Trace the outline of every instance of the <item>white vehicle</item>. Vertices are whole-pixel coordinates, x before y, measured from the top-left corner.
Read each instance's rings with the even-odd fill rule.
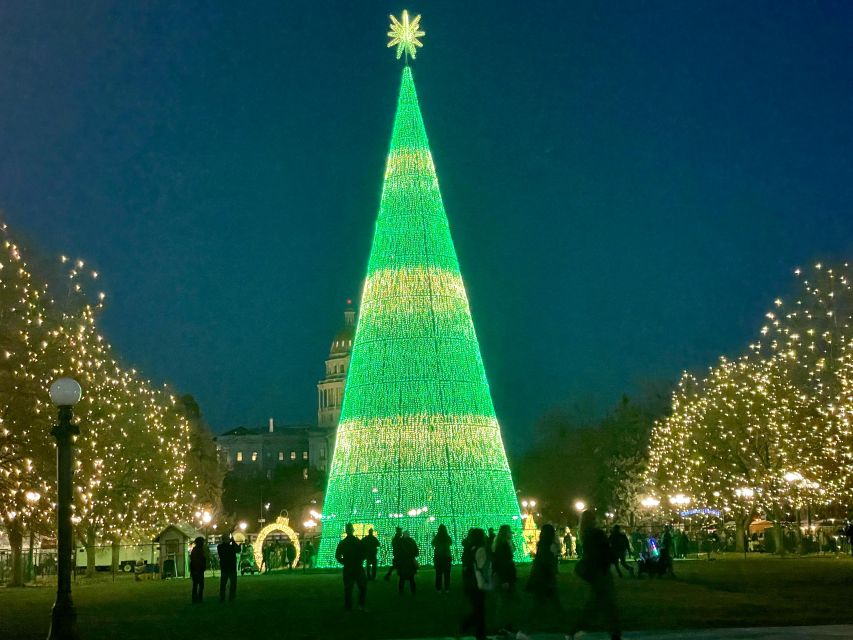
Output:
[[[135,543],[122,540],[119,549],[119,571],[127,573],[133,572],[136,565],[139,560],[150,565],[155,565],[159,560],[159,545],[153,542]],[[112,571],[112,547],[108,545],[97,545],[95,549],[95,570],[100,571]],[[76,550],[76,566],[78,570],[87,568],[87,555],[85,546],[78,546]]]

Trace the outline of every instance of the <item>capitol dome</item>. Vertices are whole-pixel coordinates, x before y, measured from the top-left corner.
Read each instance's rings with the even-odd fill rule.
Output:
[[[347,307],[344,313],[344,324],[335,335],[331,344],[330,351],[330,356],[349,354],[352,348],[355,331],[355,311],[351,300],[347,300]]]

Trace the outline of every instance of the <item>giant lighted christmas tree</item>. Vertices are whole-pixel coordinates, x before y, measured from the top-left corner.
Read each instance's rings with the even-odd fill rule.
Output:
[[[335,565],[334,550],[346,523],[353,522],[361,532],[374,527],[387,554],[396,526],[408,531],[418,542],[425,560],[431,557],[430,539],[442,522],[456,543],[455,560],[460,560],[459,545],[470,527],[513,526],[520,559],[522,522],[459,267],[416,94],[410,66],[404,68],[382,192],[323,511],[323,535],[318,558],[322,566]],[[419,16],[410,22],[405,11],[401,21],[392,20],[392,45],[413,58],[420,34]]]

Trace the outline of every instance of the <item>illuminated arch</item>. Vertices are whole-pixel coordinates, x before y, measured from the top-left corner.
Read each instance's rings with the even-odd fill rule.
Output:
[[[281,532],[288,536],[296,551],[296,556],[293,563],[293,567],[298,564],[301,554],[301,550],[299,540],[297,534],[289,525],[289,517],[278,516],[275,522],[265,526],[259,533],[255,541],[253,550],[256,565],[259,569],[263,563],[263,544],[267,536],[274,532]]]

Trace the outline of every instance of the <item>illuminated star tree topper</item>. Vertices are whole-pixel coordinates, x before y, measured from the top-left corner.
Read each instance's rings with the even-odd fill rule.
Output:
[[[388,34],[390,40],[387,46],[390,48],[396,46],[396,58],[400,59],[403,53],[405,53],[407,62],[410,55],[413,60],[416,58],[416,47],[422,47],[423,45],[419,38],[425,35],[424,31],[420,30],[420,22],[421,16],[417,15],[414,19],[410,20],[407,10],[404,10],[400,21],[393,15],[390,16],[391,22]]]

